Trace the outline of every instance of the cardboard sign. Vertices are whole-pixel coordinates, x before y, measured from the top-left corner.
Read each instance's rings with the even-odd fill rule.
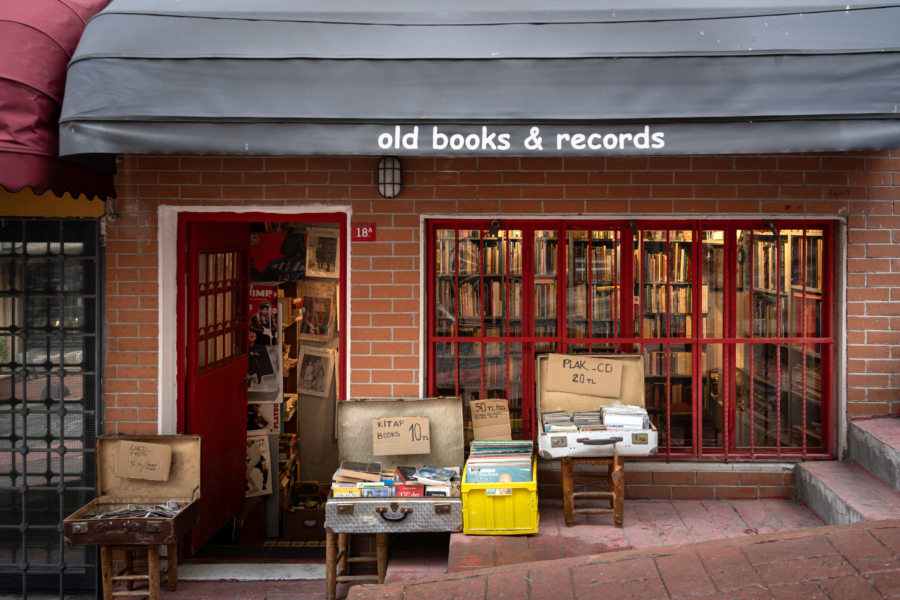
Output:
[[[427,454],[431,453],[429,419],[425,417],[399,416],[377,418],[372,420],[372,429],[373,455],[402,455]]]
[[[579,355],[550,354],[548,358],[547,375],[547,390],[573,393],[581,395],[596,396],[610,398],[617,398],[621,395],[622,375],[623,371],[621,362],[607,357],[601,358]]]
[[[472,417],[474,440],[511,440],[511,429],[509,417],[508,401],[504,399],[485,399],[470,401],[470,408]]]
[[[160,481],[168,481],[171,463],[172,450],[171,446],[164,444],[149,443],[138,441],[123,441],[119,442],[117,449],[117,458],[115,472],[119,477]]]

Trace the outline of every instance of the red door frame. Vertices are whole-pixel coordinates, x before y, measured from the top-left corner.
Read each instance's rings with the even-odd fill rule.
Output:
[[[338,281],[341,304],[339,312],[339,339],[337,397],[338,401],[346,399],[347,391],[346,387],[347,309],[347,270],[349,246],[347,233],[348,217],[346,212],[308,213],[299,210],[295,213],[239,212],[181,212],[178,219],[177,246],[180,250],[177,254],[177,294],[176,298],[177,356],[177,433],[185,433],[186,355],[186,292],[184,284],[184,277],[187,272],[186,256],[187,222],[268,222],[339,223],[339,242],[341,250],[339,258],[339,270],[340,276]]]

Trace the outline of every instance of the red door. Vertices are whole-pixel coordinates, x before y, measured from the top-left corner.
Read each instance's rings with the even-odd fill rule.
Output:
[[[185,293],[180,296],[184,299],[184,361],[184,382],[182,431],[202,436],[201,491],[199,521],[186,538],[185,555],[193,555],[243,507],[245,494],[247,375],[248,371],[247,308],[249,269],[248,255],[250,232],[249,223],[220,222],[188,222],[183,230],[187,244],[187,252],[183,266]]]

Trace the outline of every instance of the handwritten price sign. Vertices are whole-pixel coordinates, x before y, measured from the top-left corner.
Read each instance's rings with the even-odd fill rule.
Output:
[[[430,434],[429,419],[425,417],[404,417],[385,417],[373,419],[372,423],[373,445],[373,455],[393,455],[426,454],[430,453]]]
[[[470,403],[474,440],[511,440],[511,431],[509,418],[508,401],[504,399],[488,399],[484,400],[475,400]]]

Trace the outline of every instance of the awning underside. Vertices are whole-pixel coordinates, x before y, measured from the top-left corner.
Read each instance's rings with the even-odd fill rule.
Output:
[[[61,123],[61,153],[340,154],[571,155],[664,153],[691,154],[900,148],[900,4],[847,5],[835,2],[733,6],[700,2],[673,4],[649,0],[618,12],[603,3],[570,0],[548,12],[537,3],[495,2],[486,10],[474,2],[444,3],[391,1],[375,3],[269,2],[264,8],[219,0],[188,0],[176,4],[139,0],[117,0],[89,23],[69,70]]]

